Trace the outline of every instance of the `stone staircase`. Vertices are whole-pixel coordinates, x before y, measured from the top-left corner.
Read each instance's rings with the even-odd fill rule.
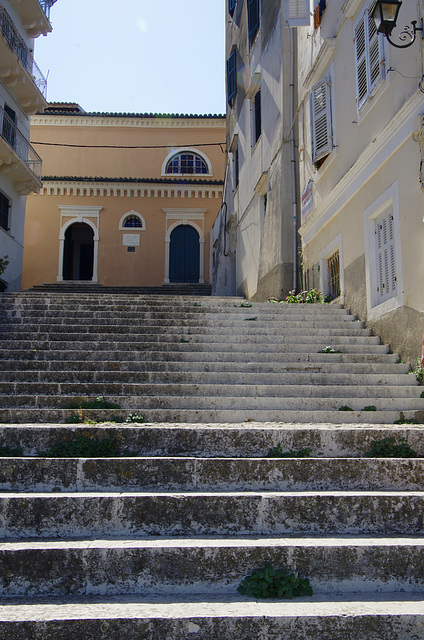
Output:
[[[188,298],[32,293],[2,295],[0,346],[0,447],[9,447],[13,456],[0,458],[0,638],[11,640],[312,640],[422,640],[424,636],[424,457],[402,459],[364,457],[373,442],[387,437],[404,438],[420,456],[424,456],[424,424],[392,424],[399,419],[422,421],[422,390],[404,364],[343,309],[325,305],[248,304],[239,299]],[[291,601],[259,600],[236,592],[241,579],[267,564],[310,580],[314,594]],[[49,448],[83,438],[117,445],[113,457],[46,457]],[[71,415],[96,421],[135,413],[144,415],[147,424],[62,424]],[[99,396],[120,404],[121,409],[64,409],[71,402],[81,402]],[[268,450],[279,445],[294,457],[267,458]],[[297,458],[294,453],[309,448],[311,457]],[[354,411],[338,411],[340,405],[349,405]]]
[[[250,425],[42,425],[3,426],[0,430],[1,446],[21,447],[26,457],[0,459],[0,515],[2,542],[0,546],[0,637],[12,640],[109,640],[232,639],[291,640],[421,640],[424,636],[424,576],[423,497],[424,459],[383,459],[362,457],[373,440],[389,436],[404,437],[419,454],[424,455],[423,426]],[[262,601],[236,593],[241,579],[267,564],[310,580],[314,594],[289,601]],[[125,457],[60,459],[34,456],[54,445],[83,435],[94,440],[115,439]],[[264,456],[279,443],[285,452],[310,447],[313,457],[272,459]]]
[[[398,357],[342,308],[329,305],[248,304],[239,299],[91,294],[2,294],[0,301],[2,320],[0,334],[0,423],[62,422],[76,413],[67,407],[98,397],[103,397],[120,406],[120,410],[84,411],[85,418],[100,419],[139,413],[149,422],[229,422],[260,421],[334,423],[393,423],[400,419],[424,421],[424,399],[407,365],[396,364]],[[339,411],[347,406],[351,411]]]

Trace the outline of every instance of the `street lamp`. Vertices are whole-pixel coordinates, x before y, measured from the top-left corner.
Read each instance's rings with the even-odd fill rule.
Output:
[[[378,32],[384,34],[391,45],[397,48],[406,48],[412,45],[416,38],[417,31],[421,31],[424,38],[423,25],[423,21],[421,18],[421,27],[416,27],[417,21],[415,20],[411,21],[411,26],[405,26],[403,31],[399,34],[399,40],[403,42],[408,41],[406,44],[397,44],[390,39],[391,34],[396,25],[399,12],[402,2],[401,0],[377,0],[372,13]]]

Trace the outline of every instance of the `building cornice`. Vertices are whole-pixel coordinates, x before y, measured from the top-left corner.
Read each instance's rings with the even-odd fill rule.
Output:
[[[57,178],[43,178],[43,186],[38,195],[43,196],[75,196],[95,198],[99,197],[180,198],[207,198],[221,199],[223,191],[223,181],[211,181],[181,180],[177,181],[165,180],[118,178],[104,179],[96,178]]]
[[[322,200],[299,229],[303,244],[308,244],[315,235],[363,188],[399,148],[403,144],[414,135],[414,119],[421,113],[423,106],[423,95],[418,89],[385,127],[368,145],[352,166]]]
[[[154,128],[152,129],[171,128],[225,128],[225,116],[168,116],[140,114],[70,114],[62,113],[50,114],[36,114],[31,117],[31,126],[101,127]]]

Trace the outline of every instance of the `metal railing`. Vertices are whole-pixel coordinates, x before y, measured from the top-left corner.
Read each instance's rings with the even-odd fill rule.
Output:
[[[18,32],[11,18],[2,5],[0,5],[0,31],[2,36],[6,41],[11,50],[16,54],[24,67],[32,77],[35,84],[43,96],[46,97],[47,89],[47,81],[35,61],[31,51],[26,45],[20,34]]]
[[[42,173],[42,161],[40,157],[36,152],[29,142],[19,130],[14,122],[1,106],[0,109],[0,137],[7,142],[19,157],[27,166],[37,178],[41,179]]]
[[[38,0],[38,2],[43,10],[43,11],[48,19],[50,20],[50,11],[51,7],[54,3],[57,0]]]

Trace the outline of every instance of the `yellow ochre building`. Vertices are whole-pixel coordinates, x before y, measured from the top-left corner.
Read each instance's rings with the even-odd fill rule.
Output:
[[[31,141],[43,160],[43,187],[37,195],[29,197],[27,203],[24,246],[23,289],[46,283],[85,281],[107,286],[158,286],[175,283],[210,283],[210,230],[221,205],[225,164],[225,117],[218,115],[87,113],[77,104],[51,103],[43,114],[36,114],[31,121]]]

